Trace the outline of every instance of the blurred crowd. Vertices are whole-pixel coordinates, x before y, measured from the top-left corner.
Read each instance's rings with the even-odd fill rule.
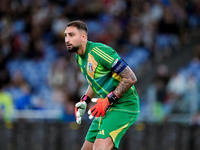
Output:
[[[137,70],[146,61],[150,61],[158,63],[163,59],[169,57],[178,51],[187,38],[188,31],[193,33],[200,27],[200,2],[197,0],[140,0],[133,1],[129,0],[68,0],[1,0],[0,3],[0,103],[0,117],[6,120],[12,120],[13,111],[30,109],[33,110],[60,110],[60,119],[64,121],[74,121],[74,105],[85,91],[87,84],[81,73],[75,60],[75,54],[69,54],[66,49],[63,33],[67,23],[74,20],[83,20],[87,25],[89,30],[88,39],[95,42],[102,42],[114,48],[127,62],[133,70]],[[196,55],[187,68],[182,69],[171,75],[165,65],[160,65],[157,70],[157,76],[153,85],[148,87],[147,94],[150,99],[145,100],[145,112],[150,111],[150,107],[157,112],[159,108],[155,106],[160,102],[162,106],[163,115],[172,112],[182,112],[186,113],[199,111],[199,85],[200,69],[199,61],[200,57],[199,46],[197,46]],[[179,102],[180,98],[183,102]]]
[[[193,54],[194,54],[190,61],[187,65],[180,68],[174,70],[170,70],[165,64],[159,64],[156,69],[156,74],[152,82],[148,87],[144,97],[145,105],[142,105],[142,110],[143,117],[150,121],[161,122],[165,122],[169,121],[171,116],[173,116],[172,121],[186,123],[196,124],[200,125],[200,43],[194,46]],[[150,116],[145,114],[151,114]]]

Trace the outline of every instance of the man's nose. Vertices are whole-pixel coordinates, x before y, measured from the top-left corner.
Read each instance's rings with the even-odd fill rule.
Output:
[[[69,42],[69,38],[65,37],[65,41],[66,43]]]

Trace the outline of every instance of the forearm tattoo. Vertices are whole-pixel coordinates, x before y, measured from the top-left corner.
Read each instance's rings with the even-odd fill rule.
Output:
[[[128,67],[126,67],[120,74],[120,75],[122,78],[122,79],[119,84],[114,91],[117,96],[120,97],[127,91],[128,91],[129,87],[130,89],[131,87],[136,81],[137,80],[135,75],[132,70]]]

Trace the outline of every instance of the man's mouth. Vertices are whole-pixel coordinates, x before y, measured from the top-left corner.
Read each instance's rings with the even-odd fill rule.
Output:
[[[72,44],[67,44],[67,48],[73,47],[72,46]]]

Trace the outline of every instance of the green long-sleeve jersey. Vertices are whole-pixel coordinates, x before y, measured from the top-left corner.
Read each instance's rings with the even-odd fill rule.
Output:
[[[88,40],[85,52],[82,56],[76,55],[76,60],[81,70],[81,71],[89,84],[98,97],[105,98],[110,92],[115,90],[122,78],[115,72],[113,71],[112,67],[121,59],[120,57],[115,50],[108,46],[104,44],[100,43],[96,43],[89,41]],[[140,110],[139,98],[134,85],[127,91],[127,92],[122,95],[118,101],[114,102],[111,109],[114,110],[129,112],[131,113],[138,114]]]

